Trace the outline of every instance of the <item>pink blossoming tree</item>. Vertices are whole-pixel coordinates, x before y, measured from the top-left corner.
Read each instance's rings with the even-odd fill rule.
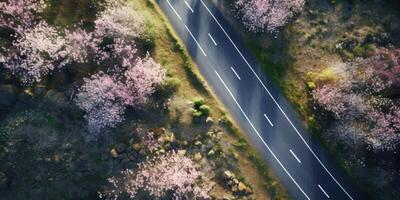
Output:
[[[124,71],[116,70],[114,76],[107,75],[102,72],[93,76],[89,79],[85,79],[83,86],[79,89],[76,102],[79,107],[86,112],[85,118],[87,119],[89,126],[89,130],[92,132],[97,132],[106,127],[113,127],[123,120],[123,116],[125,109],[129,106],[139,108],[148,102],[148,98],[155,92],[157,86],[158,86],[165,80],[165,70],[151,58],[148,55],[147,57],[138,59]]]
[[[18,38],[12,43],[12,47],[5,49],[4,48],[5,56],[4,66],[15,74],[18,75],[23,83],[28,85],[34,82],[40,81],[41,78],[49,73],[56,68],[62,67],[68,63],[67,54],[65,50],[66,44],[66,40],[60,36],[59,31],[44,22],[41,22],[33,28],[25,29],[24,31],[20,32]]]
[[[137,12],[129,1],[123,0],[119,0],[115,1],[106,1],[106,9],[100,13],[95,23],[95,33],[100,36],[104,36],[114,38],[126,38],[130,39],[137,38],[141,37],[146,31],[146,23],[144,17]]]
[[[241,19],[242,23],[247,27],[249,31],[256,32],[275,32],[280,27],[284,25],[297,13],[303,9],[304,5],[304,0],[236,0],[234,4],[235,8],[238,12],[237,16]]]
[[[102,128],[109,127],[115,127],[115,125],[123,120],[123,115],[126,109],[125,102],[131,100],[126,100],[131,98],[127,92],[126,87],[119,81],[114,77],[107,75],[102,72],[97,73],[90,78],[84,79],[84,83],[79,90],[76,99],[76,104],[86,113],[85,117],[88,122],[88,127],[91,132],[99,132]]]
[[[380,48],[368,58],[361,58],[347,64],[345,68],[347,73],[346,76],[342,76],[339,82],[322,85],[312,91],[313,99],[326,110],[332,112],[342,128],[338,132],[343,135],[349,136],[367,144],[374,150],[393,150],[400,141],[400,102],[396,97],[396,92],[400,88],[399,81],[400,73],[399,69],[400,57],[399,49],[390,49]]]
[[[201,187],[197,184],[202,175],[192,160],[184,156],[182,156],[174,152],[171,152],[151,159],[139,164],[138,169],[134,170],[129,169],[122,172],[122,177],[119,178],[113,177],[108,180],[112,184],[112,188],[100,193],[101,198],[117,199],[124,194],[131,198],[135,198],[140,188],[154,197],[159,198],[163,197],[168,192],[172,192],[175,199],[186,199],[209,198],[208,194],[209,188],[205,187]]]

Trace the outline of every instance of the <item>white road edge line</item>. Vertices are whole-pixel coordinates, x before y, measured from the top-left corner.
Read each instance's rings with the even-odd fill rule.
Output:
[[[192,38],[195,42],[199,48],[202,52],[204,56],[207,56],[203,49],[198,42],[190,30],[187,26],[186,24],[185,27],[191,36]]]
[[[186,5],[193,14],[194,12],[194,11],[191,7],[189,3],[185,0],[186,1],[184,1]]]
[[[182,18],[181,17],[172,5],[169,0],[167,0],[168,5],[169,5],[176,15],[177,15],[178,19],[182,21]]]
[[[264,116],[272,127],[275,126],[273,124],[266,114],[264,112]]]
[[[283,169],[290,178],[300,190],[308,200],[310,200],[310,198],[308,196],[299,185],[287,170],[280,161],[269,146],[268,145],[261,136],[248,117],[236,99],[231,91],[226,84],[222,78],[216,70],[214,70],[216,74],[228,92],[246,119],[262,142],[266,147],[267,149],[273,156],[278,163]]]
[[[290,152],[296,160],[300,163],[301,163],[301,161],[292,150],[293,149],[289,149]]]
[[[328,199],[330,198],[330,197],[322,187],[322,186],[318,184],[319,189],[323,192]]]
[[[240,77],[233,67],[230,67],[233,72],[240,81],[241,79]]]
[[[209,38],[211,39],[215,46],[217,46],[217,44],[213,37],[212,37],[210,33],[208,33]]]
[[[351,200],[354,200],[350,194],[347,191],[336,179],[330,172],[318,157],[296,128],[283,110],[269,91],[265,85],[257,74],[245,58],[236,45],[219,22],[206,5],[203,0],[200,0],[203,5],[207,10],[230,41],[242,58],[246,63],[267,92],[277,106],[294,129],[301,139],[302,140],[313,155],[322,166],[325,170],[335,182],[345,193]]]

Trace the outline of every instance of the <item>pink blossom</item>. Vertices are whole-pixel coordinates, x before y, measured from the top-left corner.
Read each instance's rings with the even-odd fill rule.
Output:
[[[65,51],[66,41],[63,37],[61,37],[58,31],[44,22],[40,22],[39,24],[31,29],[27,29],[23,32],[20,33],[20,37],[12,43],[12,47],[8,49],[5,49],[6,54],[5,58],[4,67],[10,70],[15,74],[20,76],[21,80],[24,84],[30,84],[34,82],[40,81],[42,77],[48,74],[56,68],[62,67],[69,62],[67,58],[67,52]]]
[[[103,12],[101,12],[95,22],[95,31],[96,35],[100,37],[123,38],[127,38],[131,39],[140,37],[144,34],[146,29],[146,25],[144,17],[138,12],[134,9],[133,5],[128,2],[129,1],[120,0],[119,1],[109,2],[107,3],[106,8]]]
[[[399,65],[400,54],[398,49],[387,49],[381,48],[372,54],[367,58],[359,58],[346,64],[347,76],[341,76],[339,83],[331,83],[317,87],[312,93],[313,99],[326,110],[332,112],[340,123],[348,126],[357,126],[359,130],[356,135],[358,140],[367,144],[374,150],[394,150],[400,141],[400,101],[390,98],[390,92],[394,89],[400,87],[399,84],[400,71],[397,69]],[[349,127],[338,132],[341,135],[350,135],[347,133],[341,133],[347,130],[355,130],[351,127]]]
[[[126,108],[124,103],[129,96],[126,89],[121,82],[110,76],[103,73],[104,72],[100,72],[87,79],[84,79],[84,83],[79,90],[76,99],[76,103],[80,108],[86,112],[85,118],[88,122],[88,127],[91,132],[99,132],[102,128],[109,127],[115,127],[115,125],[123,120],[123,115]]]
[[[250,31],[257,32],[274,32],[280,27],[287,23],[287,21],[291,18],[298,12],[302,10],[304,6],[304,0],[235,0],[235,7],[238,12],[237,16],[238,15],[243,23]]]
[[[122,172],[122,177],[120,178],[113,177],[108,180],[113,186],[112,188],[100,193],[100,198],[118,199],[121,195],[126,194],[131,198],[134,198],[137,194],[139,189],[142,189],[147,192],[152,196],[159,198],[163,197],[167,192],[171,191],[174,195],[174,199],[184,199],[209,198],[208,194],[209,188],[207,187],[200,187],[197,183],[203,174],[198,170],[194,162],[190,159],[184,156],[182,156],[174,152],[172,152],[151,159],[139,164],[136,171],[128,169]]]
[[[166,76],[165,70],[161,68],[161,66],[157,63],[150,57],[147,55],[144,59],[138,58],[136,61],[135,66],[132,66],[124,73],[126,80],[127,87],[129,88],[129,93],[133,98],[133,102],[127,102],[127,104],[132,105],[141,105],[145,104],[148,100],[149,96],[154,93],[156,87],[162,83]]]
[[[46,5],[43,0],[8,0],[4,2],[0,2],[0,26],[10,28],[20,32],[25,29],[34,26],[37,21],[37,14],[42,12]]]

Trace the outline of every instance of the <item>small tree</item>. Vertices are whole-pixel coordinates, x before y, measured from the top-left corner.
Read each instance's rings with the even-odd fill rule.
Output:
[[[242,23],[252,32],[274,32],[280,27],[287,23],[287,21],[291,18],[298,12],[302,10],[304,6],[304,0],[236,0],[234,4],[237,12],[237,16],[241,19]]]
[[[138,13],[128,1],[124,0],[118,0],[116,1],[108,1],[106,4],[106,9],[102,12],[99,15],[95,22],[96,34],[101,37],[122,38],[126,38],[130,39],[142,37],[146,30],[146,25],[144,17]]]
[[[41,78],[49,73],[56,68],[60,68],[69,62],[67,58],[67,52],[65,51],[66,41],[55,28],[51,27],[46,22],[40,22],[38,25],[30,29],[25,29],[24,32],[20,32],[17,39],[13,42],[11,48],[5,49],[5,56],[4,67],[10,70],[15,74],[18,75],[23,83],[28,85],[41,80]]]
[[[99,132],[102,128],[109,127],[115,127],[115,125],[123,120],[123,115],[126,108],[125,103],[130,101],[131,98],[127,92],[127,88],[123,86],[123,84],[114,77],[107,75],[102,72],[99,72],[90,78],[84,79],[84,83],[78,91],[76,98],[76,104],[86,113],[85,117],[88,122],[89,131],[94,132]]]
[[[158,86],[163,82],[166,76],[166,71],[148,55],[144,59],[138,58],[134,66],[129,68],[124,74],[126,80],[126,84],[129,89],[129,94],[133,97],[132,102],[128,102],[129,105],[135,106],[135,105],[139,106],[147,103],[149,96],[153,94]]]
[[[41,13],[46,6],[45,2],[42,0],[7,0],[0,3],[0,26],[10,28],[14,30],[19,33],[28,28],[35,26],[38,21],[38,13]]]
[[[141,189],[149,193],[152,197],[161,198],[168,192],[172,192],[174,196],[174,199],[182,199],[209,198],[208,194],[209,188],[205,187],[200,187],[197,183],[202,174],[197,168],[194,162],[190,159],[184,156],[182,156],[174,152],[171,152],[151,159],[139,164],[138,169],[134,171],[129,169],[122,172],[122,177],[118,178],[114,177],[110,178],[109,182],[113,185],[112,188],[100,193],[100,198],[106,198],[117,199],[123,195],[127,195],[131,198],[137,197],[138,190]]]
[[[400,141],[400,102],[391,96],[396,96],[399,87],[400,67],[400,51],[397,49],[388,49],[382,48],[377,50],[367,58],[359,58],[347,63],[343,70],[345,74],[341,76],[338,82],[318,86],[312,91],[312,95],[317,104],[326,110],[334,113],[340,127],[340,129],[333,127],[334,130],[344,136],[348,139],[352,138],[365,143],[375,150],[393,150]]]
[[[129,66],[125,71],[121,70],[116,70],[114,76],[107,75],[102,72],[94,75],[89,79],[85,79],[82,87],[78,90],[78,94],[76,100],[77,105],[86,113],[85,118],[87,119],[89,126],[89,130],[92,132],[99,132],[102,128],[109,127],[113,127],[123,120],[123,115],[127,107],[129,106],[137,108],[142,106],[148,102],[148,98],[155,92],[156,87],[160,85],[165,80],[165,70],[151,58],[148,56],[143,59],[138,58],[134,64]]]

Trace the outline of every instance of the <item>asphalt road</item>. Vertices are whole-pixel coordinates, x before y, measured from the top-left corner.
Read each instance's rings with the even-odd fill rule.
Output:
[[[226,21],[211,1],[203,0],[158,0],[159,4],[169,19],[175,29],[188,48],[191,55],[197,63],[201,72],[218,96],[226,106],[235,119],[245,131],[252,143],[272,168],[292,196],[296,199],[318,200],[329,199],[345,200],[360,199],[366,199],[352,185],[348,178],[339,170],[316,140],[312,138],[301,119],[287,101],[280,91],[262,71],[260,65]]]

